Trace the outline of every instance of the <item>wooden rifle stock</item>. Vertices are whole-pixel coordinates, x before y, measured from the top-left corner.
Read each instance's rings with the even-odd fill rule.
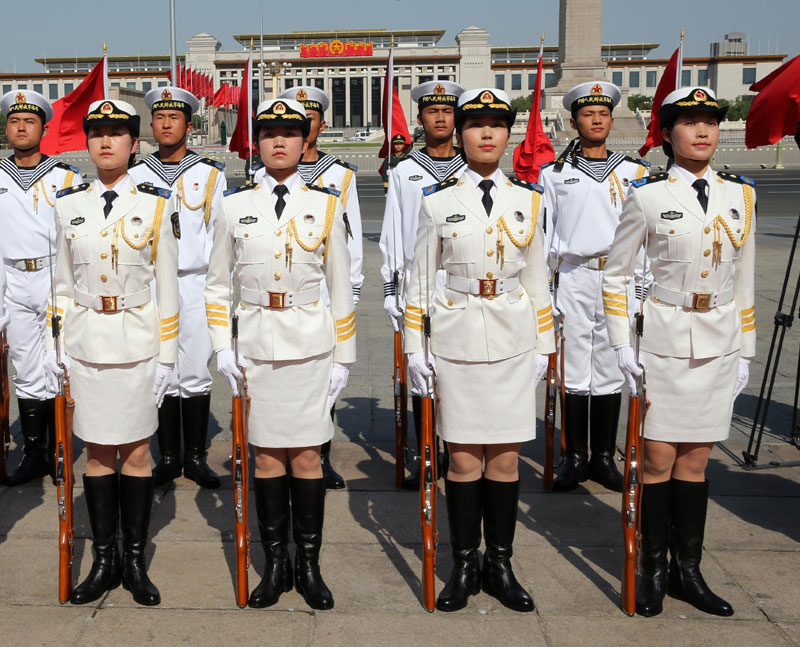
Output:
[[[65,367],[62,363],[64,373],[61,391],[55,398],[54,406],[55,414],[56,474],[57,498],[59,514],[59,603],[68,602],[73,590],[72,566],[74,559],[74,524],[73,491],[74,482],[73,461],[72,423],[75,403],[71,396],[69,377]],[[53,327],[59,324],[54,321]]]
[[[0,334],[0,481],[4,480],[7,474],[7,462],[10,445],[10,401],[8,367],[8,353],[7,334],[5,329]]]
[[[233,474],[233,486],[235,510],[236,581],[236,602],[238,607],[242,608],[246,607],[249,595],[248,577],[250,536],[249,525],[249,508],[248,503],[249,481],[248,420],[250,404],[244,367],[240,367],[243,377],[239,386],[239,393],[232,398]],[[238,316],[234,315],[232,319],[232,328],[234,352],[234,358],[238,363]]]
[[[566,436],[565,432],[566,418],[566,398],[565,375],[565,341],[563,315],[561,315],[561,320],[557,329],[557,340],[556,340],[560,364],[560,383],[559,396],[561,411],[560,455],[563,462],[566,452]]]
[[[403,352],[402,333],[399,331],[394,333],[394,403],[395,425],[395,455],[396,461],[395,482],[396,488],[402,488],[405,475],[405,454],[408,442],[407,427],[407,406],[406,359]]]
[[[421,450],[422,450],[420,477],[420,519],[422,531],[423,549],[422,604],[427,611],[432,612],[435,607],[435,566],[438,535],[436,520],[437,471],[437,445],[434,424],[434,396],[428,395],[422,398]]]
[[[543,477],[543,483],[545,491],[552,491],[553,487],[555,420],[556,405],[557,359],[557,352],[548,355],[548,366],[546,379],[547,387],[545,398],[545,413],[544,420],[545,442],[545,459]]]

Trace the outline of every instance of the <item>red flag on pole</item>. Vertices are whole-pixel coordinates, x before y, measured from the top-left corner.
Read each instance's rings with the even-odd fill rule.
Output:
[[[239,96],[237,122],[229,143],[229,150],[238,154],[240,159],[248,159],[251,155],[253,150],[252,125],[252,103],[251,98],[252,78],[252,53],[247,61],[242,78],[241,91]]]
[[[648,129],[648,133],[645,144],[638,151],[640,156],[644,157],[650,149],[661,145],[663,141],[661,133],[661,128],[658,116],[658,111],[662,104],[665,97],[671,92],[680,87],[679,70],[679,59],[681,56],[681,46],[674,51],[663,73],[656,90],[651,107],[651,120]]]
[[[406,140],[406,150],[411,144],[412,140],[408,130],[407,123],[397,91],[393,81],[393,49],[390,49],[385,78],[382,109],[382,120],[385,133],[384,142],[378,154],[379,158],[385,159],[390,151],[391,139],[394,135],[401,134]],[[379,173],[383,175],[385,162],[379,168]]]
[[[541,99],[541,83],[543,67],[543,48],[544,36],[543,34],[539,55],[535,88],[525,138],[515,149],[513,155],[514,170],[517,177],[530,182],[537,182],[542,165],[555,159],[554,149],[548,137],[543,128],[540,111]]]
[[[54,155],[67,151],[86,150],[86,139],[83,129],[83,119],[86,115],[92,102],[101,100],[107,97],[107,59],[105,55],[84,79],[77,88],[53,104],[54,115],[48,124],[48,134],[42,139],[40,147],[41,152],[48,155]]]
[[[751,105],[746,121],[746,130],[745,140],[747,149],[773,144],[786,135],[794,135],[800,125],[800,56],[795,56],[761,80],[750,86],[749,90],[758,92]]]

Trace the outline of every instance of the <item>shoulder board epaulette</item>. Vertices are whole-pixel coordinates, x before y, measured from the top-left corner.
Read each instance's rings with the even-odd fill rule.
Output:
[[[225,164],[222,162],[203,157],[202,157],[200,161],[208,165],[216,168],[221,171],[225,169]]]
[[[754,179],[750,177],[746,176],[742,176],[727,172],[718,172],[717,175],[725,180],[735,182],[741,184],[746,184],[750,186],[755,187],[756,183]]]
[[[336,163],[347,168],[355,173],[358,169],[359,168],[355,165],[337,158]]]
[[[539,169],[543,169],[553,165],[554,163],[555,165],[555,159],[551,161],[541,165]]]
[[[651,162],[645,160],[640,158],[637,158],[630,156],[625,155],[625,160],[631,162],[639,164],[647,168],[651,167]]]
[[[426,196],[430,195],[440,190],[444,189],[449,188],[456,185],[459,178],[453,177],[439,183],[423,188],[423,195]]]
[[[77,167],[68,164],[64,162],[58,161],[60,162],[57,162],[56,166],[62,169],[67,171],[71,171],[74,173],[80,173],[80,169]]]
[[[86,190],[90,187],[90,183],[81,183],[83,184],[76,185],[59,190],[56,194],[56,198],[60,198],[71,194],[81,192]]]
[[[152,185],[152,183],[140,183],[136,187],[138,191],[151,195],[164,198],[169,198],[172,192],[169,190],[162,188],[158,188]]]
[[[307,182],[306,186],[310,189],[339,197],[341,193],[337,188],[321,186]]]
[[[253,182],[249,182],[240,186],[231,188],[223,192],[223,196],[225,197],[244,191],[255,189],[259,185]]]
[[[543,188],[541,185],[523,180],[516,177],[509,177],[508,179],[513,185],[540,193],[543,193]]]
[[[662,181],[666,180],[670,174],[664,172],[654,174],[638,179],[632,180],[631,185],[638,188],[643,186],[647,184],[651,184],[655,182]]]

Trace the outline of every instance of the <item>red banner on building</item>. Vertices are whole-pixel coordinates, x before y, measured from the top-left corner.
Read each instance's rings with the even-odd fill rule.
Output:
[[[373,56],[373,42],[358,42],[350,41],[344,42],[337,39],[332,41],[300,45],[300,52],[301,58],[308,58],[349,57]]]

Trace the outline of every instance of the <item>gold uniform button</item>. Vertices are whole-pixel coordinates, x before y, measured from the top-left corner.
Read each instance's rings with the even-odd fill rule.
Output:
[[[282,230],[281,229],[277,229],[275,233],[276,236],[280,236],[282,234]]]
[[[675,232],[675,230],[674,229],[670,229],[669,232],[669,234],[674,234]]]
[[[72,235],[71,233],[71,237],[74,238],[77,236],[73,233]]]
[[[494,250],[490,249],[487,252],[487,256],[492,257],[494,253]]]
[[[313,235],[313,232],[309,232],[308,235],[310,237],[314,236]]]
[[[102,237],[106,237],[108,236],[108,232],[107,231],[103,231],[101,234]]]
[[[487,234],[491,234],[493,233],[493,229],[490,225],[489,227],[487,227],[486,232]]]
[[[492,300],[494,299],[494,295],[488,295],[487,298],[488,300]]]
[[[704,230],[705,235],[706,234],[709,234],[711,230],[710,231],[710,227],[706,227]]]
[[[707,249],[705,251],[704,249],[703,255],[707,257],[708,256],[710,255],[711,251],[712,250]]]
[[[524,234],[524,230],[522,229],[520,229],[519,232],[519,234]]]
[[[453,301],[452,299],[448,299],[447,303],[449,307],[450,306],[453,306]]]
[[[281,252],[279,251],[275,251],[274,253],[274,257],[276,258],[280,258],[281,254]]]
[[[105,260],[106,258],[107,260],[107,254],[106,252],[102,252],[100,255],[101,259]]]
[[[276,280],[280,280],[281,276],[280,272],[275,272],[274,275],[274,279]]]
[[[703,270],[701,273],[701,277],[704,278],[708,277],[709,273],[708,270]]]
[[[487,271],[486,276],[488,279],[492,279],[493,277],[493,276],[492,272],[488,272]]]
[[[452,236],[453,238],[457,237],[458,233],[457,235],[457,232],[453,232]]]
[[[249,234],[247,233],[245,233],[244,236],[244,238],[249,238]]]
[[[107,280],[107,276],[103,274],[100,277],[101,282],[106,282]]]
[[[737,229],[737,233],[741,233],[741,229],[739,229],[741,228]]]

